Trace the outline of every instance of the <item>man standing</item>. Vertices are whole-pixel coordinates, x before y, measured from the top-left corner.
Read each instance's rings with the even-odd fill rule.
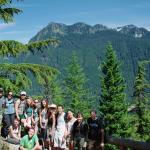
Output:
[[[88,135],[88,150],[103,150],[104,148],[104,130],[103,123],[102,119],[98,118],[97,115],[96,111],[91,111],[91,114],[90,119],[89,117],[87,121],[89,130]]]
[[[24,91],[23,90],[20,94],[20,98],[16,101],[15,106],[16,116],[18,120],[20,120],[24,118],[24,112],[26,105],[26,92]]]

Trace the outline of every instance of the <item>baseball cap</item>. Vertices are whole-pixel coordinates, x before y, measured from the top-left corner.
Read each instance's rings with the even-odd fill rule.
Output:
[[[26,95],[26,92],[25,91],[21,91],[20,95]]]

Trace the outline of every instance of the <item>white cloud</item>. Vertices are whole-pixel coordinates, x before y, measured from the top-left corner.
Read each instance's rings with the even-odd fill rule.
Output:
[[[11,23],[7,24],[5,23],[1,23],[0,26],[0,30],[2,30],[6,28],[11,27],[15,25],[15,23]]]
[[[14,31],[10,31],[2,32],[0,34],[3,35],[11,35],[16,34],[14,35],[19,34],[28,34],[37,32],[37,30],[18,30]]]

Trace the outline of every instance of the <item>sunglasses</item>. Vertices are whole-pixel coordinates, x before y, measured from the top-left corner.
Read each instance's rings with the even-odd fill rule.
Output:
[[[27,96],[24,94],[20,95],[23,96]]]
[[[8,96],[14,96],[12,94],[8,94]]]

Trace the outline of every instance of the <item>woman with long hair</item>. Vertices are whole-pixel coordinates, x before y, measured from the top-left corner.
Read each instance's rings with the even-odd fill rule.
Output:
[[[40,137],[42,141],[42,144],[43,148],[48,148],[47,135],[48,137],[47,133],[47,129],[48,119],[48,101],[45,99],[44,98],[41,102],[41,107],[39,113],[39,117],[40,131]]]

